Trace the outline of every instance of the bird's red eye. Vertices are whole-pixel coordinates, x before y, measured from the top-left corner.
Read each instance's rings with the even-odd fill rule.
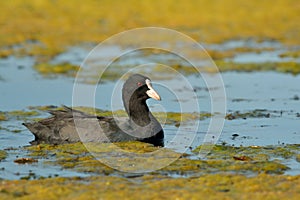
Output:
[[[143,83],[139,82],[138,81],[137,86],[141,87],[139,86],[142,86],[142,84]]]

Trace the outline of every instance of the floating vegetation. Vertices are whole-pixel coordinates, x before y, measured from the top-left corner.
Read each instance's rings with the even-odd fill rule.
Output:
[[[76,74],[80,67],[67,63],[62,64],[58,64],[54,65],[45,63],[42,63],[35,66],[34,67],[39,73],[45,76],[50,76],[50,77],[58,75],[62,75],[74,77],[76,76]]]
[[[255,110],[245,111],[244,112],[238,111],[234,111],[228,112],[226,116],[225,115],[225,119],[229,120],[242,119],[247,120],[245,119],[252,118],[273,118],[282,117],[283,114],[287,114],[293,116],[298,117],[299,113],[294,113],[294,111],[292,110],[287,110],[289,111],[283,110],[276,110],[258,109],[253,109]],[[236,102],[243,101],[247,101],[249,100],[237,99],[233,99],[233,101],[238,101]],[[298,96],[294,96],[291,100],[295,100],[293,99],[296,97]],[[271,101],[273,101],[272,98]]]
[[[29,106],[28,108],[29,110],[44,111],[48,111],[52,110],[61,109],[57,106],[51,105],[47,105],[43,106]]]
[[[166,70],[159,65],[147,70],[153,71],[153,78],[158,79],[172,79],[179,72],[186,75],[197,74],[200,72],[213,73],[231,71],[249,72],[258,71],[276,71],[282,73],[289,73],[295,75],[300,74],[300,63],[291,61],[281,62],[245,63],[241,63],[224,60],[214,60],[217,68],[206,66],[198,67],[197,69],[192,66],[188,65],[178,64],[171,64],[168,66],[176,71]],[[81,67],[66,63],[53,65],[48,63],[41,63],[34,67],[39,73],[47,77],[51,77],[59,75],[74,77],[79,69]],[[88,73],[80,78],[83,83],[90,84],[96,84],[107,81],[113,81],[119,79],[124,73],[124,69],[128,69],[133,66],[124,66],[117,68],[122,70],[108,70],[102,74],[101,78],[93,73]]]
[[[243,71],[247,72],[258,71],[276,71],[284,73],[290,73],[296,75],[300,73],[300,63],[294,62],[277,62],[257,63],[239,63],[228,61],[220,60],[216,60],[218,61],[215,61],[220,71]]]
[[[288,1],[282,0],[278,0],[272,4],[268,2],[256,1],[241,2],[237,0],[227,0],[223,3],[216,2],[207,0],[201,1],[192,0],[175,2],[169,0],[153,2],[151,1],[142,2],[134,0],[128,2],[118,1],[111,1],[97,2],[89,0],[83,5],[78,2],[56,2],[50,1],[36,2],[34,1],[26,2],[18,0],[11,2],[1,2],[2,14],[0,18],[0,22],[2,26],[0,41],[0,46],[6,46],[6,48],[1,48],[0,55],[7,56],[12,50],[31,55],[54,55],[65,50],[69,46],[84,42],[99,42],[116,33],[132,28],[143,27],[155,24],[158,26],[172,28],[187,34],[198,40],[214,43],[239,38],[243,39],[256,38],[258,41],[267,39],[281,41],[288,44],[299,44],[299,39],[298,35],[300,18],[298,14],[298,0],[292,0]],[[13,48],[15,44],[20,44],[20,48]],[[11,17],[12,9],[15,14]],[[115,9],[121,6],[122,10]],[[276,27],[272,22],[276,22]],[[281,10],[285,10],[284,14]],[[80,16],[85,16],[84,19]]]
[[[0,121],[6,121],[7,119],[6,115],[5,114],[5,113],[0,111]]]
[[[275,176],[263,174],[253,177],[247,177],[240,175],[216,174],[214,175],[204,175],[199,177],[187,178],[173,178],[162,176],[147,175],[133,178],[126,178],[110,176],[99,176],[84,178],[73,177],[71,178],[48,178],[40,180],[36,180],[2,181],[0,185],[0,194],[3,199],[25,198],[32,199],[44,199],[45,197],[53,199],[85,199],[88,197],[95,199],[119,199],[125,197],[129,199],[198,199],[203,196],[207,199],[234,199],[237,197],[240,199],[266,199],[266,195],[270,199],[285,199],[288,197],[292,199],[297,199],[299,195],[300,185],[300,176]]]
[[[41,114],[37,111],[33,111],[35,110],[30,111],[18,110],[14,110],[16,111],[2,112],[2,113],[6,120],[11,119],[24,120],[31,119],[33,117],[38,116]]]
[[[6,151],[0,150],[0,161],[5,159],[7,156],[7,155]]]
[[[299,58],[300,56],[300,50],[296,50],[298,51],[288,51],[280,54],[279,56],[282,58],[290,57],[291,58]]]
[[[296,148],[298,152],[300,147],[290,146],[286,148],[276,147],[258,147],[260,148],[244,147],[216,146],[208,156],[206,160],[190,159],[188,155],[180,156],[180,154],[167,149],[159,149],[149,144],[138,142],[123,142],[112,144],[93,144],[96,146],[89,146],[89,152],[82,143],[58,145],[52,145],[42,144],[35,146],[26,147],[29,156],[35,159],[41,158],[46,159],[55,156],[55,160],[46,162],[43,164],[59,165],[64,168],[82,172],[101,174],[118,174],[125,177],[127,175],[114,169],[104,164],[92,155],[96,155],[102,158],[109,158],[118,160],[118,162],[123,163],[124,167],[130,167],[133,157],[135,161],[142,159],[145,170],[154,160],[160,163],[166,163],[167,160],[173,157],[178,159],[161,169],[150,173],[159,175],[168,174],[179,174],[189,176],[197,176],[201,174],[229,172],[237,174],[253,174],[264,173],[281,174],[289,168],[278,161],[278,158],[286,159],[291,158],[296,156],[296,150],[291,150],[291,148]],[[116,146],[130,153],[129,156],[121,155],[113,150]],[[157,150],[161,151],[157,154],[151,155],[151,158],[144,153],[152,152]],[[194,150],[196,153],[201,147]]]
[[[36,111],[26,111],[20,110],[16,110],[14,111],[10,111],[5,113],[10,117],[17,117],[19,120],[21,117],[32,116],[36,116],[40,114],[41,113],[39,113]]]
[[[253,161],[267,161],[279,159],[291,159],[296,158],[300,151],[300,144],[288,144],[290,145],[278,146],[257,146],[243,147],[239,147],[220,145],[215,145],[210,152],[207,157],[209,159],[231,159],[234,157],[242,157],[244,156],[248,158]],[[201,150],[202,146],[200,146],[193,150],[193,152],[197,153]]]
[[[271,111],[264,109],[255,109],[255,110],[247,112],[243,112],[237,111],[230,113],[225,116],[225,119],[230,120],[239,119],[256,118],[269,118],[271,117],[271,113],[274,114],[274,113],[277,114],[277,112]]]

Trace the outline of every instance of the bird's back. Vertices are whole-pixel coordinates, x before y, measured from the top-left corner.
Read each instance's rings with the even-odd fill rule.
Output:
[[[72,109],[68,107],[63,107],[65,108],[61,110],[49,111],[52,116],[48,118],[32,123],[22,123],[34,134],[35,140],[31,143],[35,144],[42,143],[58,144],[80,142],[115,142],[127,140],[132,140],[129,136],[125,136],[123,132],[119,128],[112,117],[104,117],[91,115],[77,110]]]

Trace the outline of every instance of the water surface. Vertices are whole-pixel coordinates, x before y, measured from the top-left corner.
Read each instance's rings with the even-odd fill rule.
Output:
[[[252,117],[244,119],[226,120],[225,125],[218,143],[225,143],[236,146],[250,146],[255,145],[259,146],[300,143],[300,127],[299,123],[300,103],[299,99],[300,93],[300,76],[273,72],[257,72],[247,73],[227,72],[222,74],[227,96],[227,107],[228,113],[241,112],[250,112],[259,108],[269,113],[271,117]],[[72,96],[74,79],[60,76],[52,78],[46,78],[34,71],[35,57],[17,57],[12,56],[0,59],[0,111],[27,110],[29,106],[48,105],[72,105]],[[34,173],[37,177],[60,176],[86,176],[86,174],[61,169],[57,166],[44,166],[42,161],[31,165],[17,165],[12,161],[19,157],[27,157],[20,147],[28,145],[33,139],[33,135],[20,124],[24,121],[15,118],[0,122],[0,149],[9,149],[9,157],[0,163],[0,168],[6,168],[0,171],[0,177],[7,179],[17,179],[26,174]],[[214,88],[207,87],[201,77],[190,74],[187,78],[193,88],[186,88],[175,79],[158,80],[154,84],[164,101],[158,102],[149,99],[150,108],[155,111],[180,112],[183,105],[186,112],[211,112],[210,95],[209,91]],[[95,95],[96,107],[106,110],[123,109],[120,87],[115,88],[116,81],[108,81],[98,85]],[[178,128],[173,125],[164,125],[167,145],[176,134],[183,134],[190,141],[189,122],[183,125],[183,132],[178,133]],[[192,148],[202,144],[210,119],[201,121],[195,138],[192,142]],[[287,165],[293,168],[286,173],[300,174],[299,162],[291,161]],[[180,95],[180,99],[162,85],[173,85],[173,90]],[[56,62],[70,58],[62,55],[56,58]],[[87,90],[91,90],[95,86],[81,83]],[[114,87],[117,94],[111,103],[111,97]],[[198,105],[194,105],[195,99],[191,95],[195,92]],[[8,130],[21,130],[16,133]],[[42,116],[48,116],[45,112]],[[75,63],[80,61],[74,59]],[[234,133],[238,136],[233,137]]]

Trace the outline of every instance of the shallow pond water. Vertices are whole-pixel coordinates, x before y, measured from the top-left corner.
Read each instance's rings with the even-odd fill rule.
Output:
[[[227,96],[227,112],[232,114],[245,113],[244,117],[227,120],[218,143],[224,143],[236,146],[259,146],[289,144],[299,143],[300,139],[299,121],[300,117],[300,103],[299,99],[300,93],[300,76],[273,72],[253,72],[249,73],[226,72],[222,74]],[[32,69],[35,62],[35,57],[10,57],[0,59],[0,111],[27,110],[29,106],[50,105],[72,105],[73,79],[59,76],[51,77],[44,77]],[[7,121],[0,121],[0,149],[7,149],[9,154],[5,160],[0,162],[0,177],[6,179],[17,179],[23,176],[33,173],[38,177],[58,176],[86,176],[86,174],[65,170],[55,166],[43,166],[42,161],[32,165],[18,165],[12,161],[18,157],[27,157],[20,147],[27,145],[33,140],[32,134],[21,124],[24,120],[16,118],[12,118]],[[181,106],[185,107],[185,112],[210,112],[211,107],[209,90],[215,88],[208,88],[199,76],[190,75],[186,77],[194,88],[191,90],[186,88],[173,79],[163,80],[158,80],[155,86],[164,100],[158,103],[149,99],[150,108],[155,111],[174,112],[181,112]],[[120,93],[117,92],[112,106],[110,97],[115,86],[115,81],[108,81],[98,86],[95,96],[96,102],[95,106],[104,110],[123,109]],[[201,145],[210,121],[210,118],[200,121],[196,137],[191,143],[192,148]],[[165,125],[166,145],[170,142],[177,132],[178,127],[171,125]],[[286,164],[293,169],[286,172],[292,174],[300,174],[299,163],[293,160]],[[190,123],[184,123],[181,134],[189,140]],[[179,99],[162,85],[173,85],[173,90],[180,94]],[[60,62],[70,59],[69,55],[60,55],[52,62]],[[92,90],[94,86],[82,83],[82,85],[87,91]],[[71,55],[83,55],[80,49],[74,49]],[[194,91],[196,94],[199,107],[193,103],[195,99],[191,95]],[[74,64],[79,64],[80,59],[73,60]],[[255,117],[254,112],[265,113]],[[177,150],[175,145],[175,151],[183,151],[179,147]],[[41,116],[48,116],[44,112]],[[116,91],[121,90],[117,86]]]

